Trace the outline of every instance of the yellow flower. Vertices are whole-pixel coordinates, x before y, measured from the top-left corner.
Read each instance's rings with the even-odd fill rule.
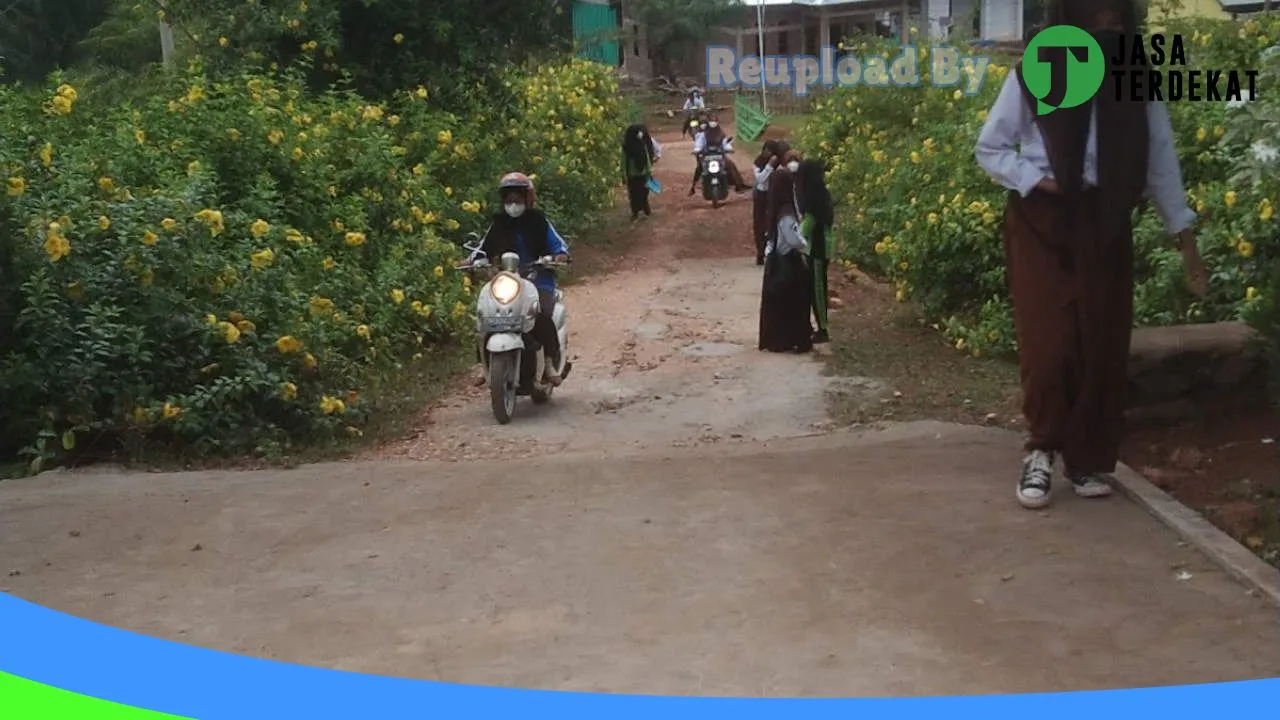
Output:
[[[1207,138],[1208,134],[1207,130],[1203,127],[1199,127],[1196,133],[1196,137],[1197,141],[1202,142]]]
[[[886,253],[888,249],[888,245],[884,241],[880,241],[875,244],[874,249],[877,254],[882,254]]]
[[[1257,299],[1260,295],[1260,294],[1256,287],[1249,286],[1246,290],[1245,296],[1246,300],[1251,302]]]
[[[25,179],[16,176],[8,178],[7,185],[7,195],[11,197],[18,197],[25,193],[27,186]]]
[[[241,332],[234,324],[222,320],[217,326],[222,333],[225,340],[228,344],[234,344],[239,340]]]
[[[56,263],[71,253],[71,246],[69,241],[62,233],[62,227],[60,223],[56,222],[51,222],[48,226],[46,233],[46,240],[44,244],[44,249],[50,261]]]
[[[58,96],[67,98],[68,100],[73,102],[78,99],[78,93],[70,84],[62,84],[57,88],[56,92]]]
[[[312,315],[317,316],[324,315],[332,313],[334,306],[332,300],[322,297],[317,296],[312,298],[309,302],[309,308]]]
[[[157,244],[158,236],[150,230],[146,230],[143,235],[142,242],[144,245],[153,246]]]
[[[402,44],[405,38],[402,33],[396,33],[393,37],[393,41],[397,44]]]
[[[1242,240],[1237,244],[1236,249],[1240,255],[1246,258],[1251,257],[1253,253],[1253,246],[1250,242]]]
[[[1237,201],[1237,195],[1235,191],[1227,191],[1224,196],[1224,201],[1228,208],[1233,208]]]
[[[167,231],[172,231],[176,228],[178,224],[176,220],[172,218],[167,218],[162,219],[161,223],[162,227]]]
[[[250,231],[254,238],[262,238],[270,229],[270,224],[266,221],[262,219],[257,219],[250,227]]]
[[[1260,204],[1259,217],[1263,222],[1271,220],[1274,215],[1274,209],[1269,199],[1263,199]]]
[[[104,215],[99,217],[97,221],[97,225],[100,230],[104,231],[108,230],[111,226],[111,220],[106,216]]]
[[[297,386],[291,382],[284,382],[281,387],[281,397],[287,401],[291,401],[295,399],[297,394]]]
[[[275,346],[278,351],[283,354],[291,354],[300,352],[303,348],[303,343],[290,335],[286,335],[281,337],[276,341]]]
[[[963,350],[967,344],[965,338],[958,338],[955,344],[955,348],[958,350]]]
[[[52,165],[53,147],[51,143],[46,143],[39,152],[39,157],[43,165],[47,168]]]
[[[229,46],[229,40],[224,36],[218,37],[218,43],[220,47],[225,48]]]
[[[460,301],[456,302],[452,312],[453,318],[462,318],[467,312],[467,305]]]
[[[394,289],[390,291],[389,295],[395,304],[400,305],[405,299],[405,294],[402,290],[398,289]]]
[[[444,145],[450,143],[452,140],[452,135],[451,131],[446,129],[447,130],[442,130],[437,133],[437,140],[439,144]]]
[[[1220,138],[1224,136],[1226,131],[1224,126],[1220,125],[1216,125],[1213,131],[1214,136]]]
[[[234,141],[238,141],[242,138],[242,134],[238,129],[234,128],[229,128],[227,131],[227,135],[230,140]]]
[[[305,353],[303,357],[303,364],[306,369],[311,370],[317,368],[318,362],[314,356],[310,353]]]
[[[98,186],[105,192],[113,192],[116,188],[113,180],[109,177],[104,176],[98,179]]]
[[[267,135],[269,142],[274,145],[278,145],[284,138],[284,132],[278,129],[272,129]]]
[[[268,267],[274,262],[274,253],[269,247],[251,254],[251,263],[254,268],[260,270]]]
[[[332,270],[336,264],[332,257],[326,257],[322,263],[322,267],[326,270]]]
[[[344,413],[346,409],[345,404],[341,399],[326,395],[321,398],[319,405],[322,412],[327,415],[340,414]]]
[[[366,325],[362,324],[357,327],[355,331],[357,335],[366,340],[369,340],[371,336],[371,329]]]
[[[300,47],[303,52],[313,52],[318,48],[318,44],[315,40],[304,42]]]
[[[464,201],[461,205],[462,209],[466,212],[471,213],[478,213],[480,209],[480,204],[476,202],[468,201]]]
[[[220,211],[207,208],[196,213],[195,218],[209,229],[212,236],[217,236],[223,231],[224,227],[223,216]]]
[[[180,416],[183,411],[181,407],[167,402],[165,402],[162,408],[162,417],[167,420],[174,419]]]
[[[352,231],[346,233],[344,237],[345,244],[352,247],[358,247],[363,245],[368,240],[363,232]]]
[[[897,302],[901,303],[905,301],[906,296],[904,290],[898,289],[895,294],[895,298]]]
[[[445,223],[445,227],[450,230],[456,230],[460,228],[460,223],[456,220],[449,218]]]
[[[245,319],[241,319],[235,323],[237,328],[242,332],[248,333],[251,332],[256,332],[256,326],[252,321]]]
[[[301,147],[295,147],[291,154],[292,159],[296,161],[301,160],[305,155],[305,153]]]
[[[444,278],[445,272],[442,266],[438,265],[434,267],[433,272],[436,278]]]
[[[72,112],[72,107],[73,101],[66,97],[59,95],[51,99],[51,107],[54,114],[61,115],[66,115]]]
[[[209,325],[216,325],[218,321],[217,316],[213,314],[207,314],[205,317],[205,322]]]

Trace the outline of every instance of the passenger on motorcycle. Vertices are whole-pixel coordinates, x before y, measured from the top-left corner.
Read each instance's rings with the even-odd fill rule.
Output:
[[[505,252],[514,252],[520,257],[521,265],[527,265],[544,256],[554,256],[557,262],[568,261],[569,250],[565,241],[542,212],[534,208],[535,190],[531,179],[522,173],[514,172],[502,177],[498,187],[503,209],[496,213],[478,248],[468,260],[473,263],[482,252],[494,264]],[[538,267],[533,281],[539,293],[540,313],[536,320],[532,334],[546,352],[547,360],[544,379],[553,386],[559,386],[562,380],[556,369],[559,364],[560,345],[552,314],[555,305],[556,277],[550,268]]]
[[[695,135],[693,153],[697,159],[692,183],[689,195],[694,195],[699,181],[702,175],[702,155],[709,148],[721,148],[725,153],[732,152],[732,141],[727,138],[716,117],[712,115],[708,120],[704,129]],[[742,175],[734,162],[727,155],[724,159],[727,174],[736,191],[741,193],[750,190],[751,186],[745,183]]]

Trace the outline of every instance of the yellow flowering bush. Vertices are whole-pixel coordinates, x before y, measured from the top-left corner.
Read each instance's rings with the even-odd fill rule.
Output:
[[[996,57],[979,92],[973,96],[929,85],[927,60],[920,63],[925,82],[911,91],[859,87],[833,90],[818,98],[799,138],[802,149],[827,160],[832,194],[840,206],[836,230],[847,258],[893,283],[899,301],[913,300],[958,349],[975,354],[1016,351],[1000,228],[1007,194],[978,167],[974,154],[978,133],[1016,58]],[[1249,183],[1236,174],[1240,163],[1260,141],[1280,148],[1280,137],[1257,138],[1261,124],[1226,103],[1174,102],[1169,104],[1190,202],[1202,217],[1198,228],[1201,250],[1212,272],[1210,296],[1198,301],[1185,289],[1182,260],[1151,207],[1140,214],[1135,229],[1137,256],[1136,320],[1141,324],[1167,324],[1242,318],[1257,322],[1280,286],[1273,272],[1277,252],[1275,204],[1280,202],[1277,173],[1255,172]],[[1263,62],[1255,36],[1280,37],[1280,18],[1243,23],[1196,21],[1172,28],[1191,40],[1187,58],[1192,66],[1255,68]],[[859,54],[895,51],[884,41],[868,41],[853,49]],[[1265,95],[1253,112],[1276,114],[1277,105]],[[918,51],[926,58],[932,49],[923,44]]]
[[[120,104],[56,75],[45,88],[0,87],[0,304],[0,396],[5,397],[2,437],[25,447],[37,467],[55,456],[57,437],[69,452],[83,435],[156,437],[208,453],[244,452],[358,431],[373,409],[357,398],[373,384],[398,376],[405,363],[468,331],[473,289],[462,274],[445,270],[461,258],[455,242],[468,230],[483,230],[495,206],[496,180],[509,169],[537,174],[539,202],[566,231],[582,227],[612,201],[617,93],[608,67],[575,60],[505,76],[513,99],[463,118],[433,107],[424,92],[407,91],[382,104],[343,91],[309,92],[300,73],[215,75],[194,64],[188,74],[167,77],[146,100]],[[92,118],[81,117],[82,104],[94,107]]]

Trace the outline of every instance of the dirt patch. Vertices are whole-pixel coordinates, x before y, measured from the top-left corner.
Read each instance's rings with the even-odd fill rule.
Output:
[[[1122,452],[1123,460],[1182,503],[1195,510],[1268,562],[1280,568],[1280,408],[1266,407],[1257,409],[1216,412],[1206,409],[1201,417],[1178,423],[1137,429],[1129,437]]]
[[[912,306],[895,302],[891,289],[854,270],[831,270],[831,282],[841,305],[831,312],[832,336],[830,367],[833,374],[850,377],[860,376],[884,379],[894,393],[868,404],[863,393],[835,394],[831,401],[833,418],[842,425],[891,420],[937,419],[965,423],[978,423],[1016,428],[1022,424],[1018,408],[1017,368],[1013,362],[996,359],[972,358],[951,348],[937,331],[923,323]]]

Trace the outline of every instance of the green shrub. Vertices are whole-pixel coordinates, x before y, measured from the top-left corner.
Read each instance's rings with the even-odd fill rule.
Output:
[[[540,199],[558,225],[571,233],[613,202],[615,134],[583,131],[619,123],[618,92],[608,68],[574,59],[526,73],[511,70],[502,81],[512,91],[506,104],[464,119],[434,108],[425,90],[403,92],[388,103],[373,103],[346,92],[308,93],[301,72],[213,77],[195,66],[184,76],[166,76],[144,102],[120,104],[54,77],[45,91],[0,86],[0,324],[0,396],[6,398],[0,431],[9,443],[25,444],[36,468],[87,434],[158,439],[207,454],[259,451],[359,432],[371,412],[365,391],[466,330],[472,291],[468,278],[449,269],[460,257],[453,240],[486,227],[499,175],[517,169],[535,174]]]

